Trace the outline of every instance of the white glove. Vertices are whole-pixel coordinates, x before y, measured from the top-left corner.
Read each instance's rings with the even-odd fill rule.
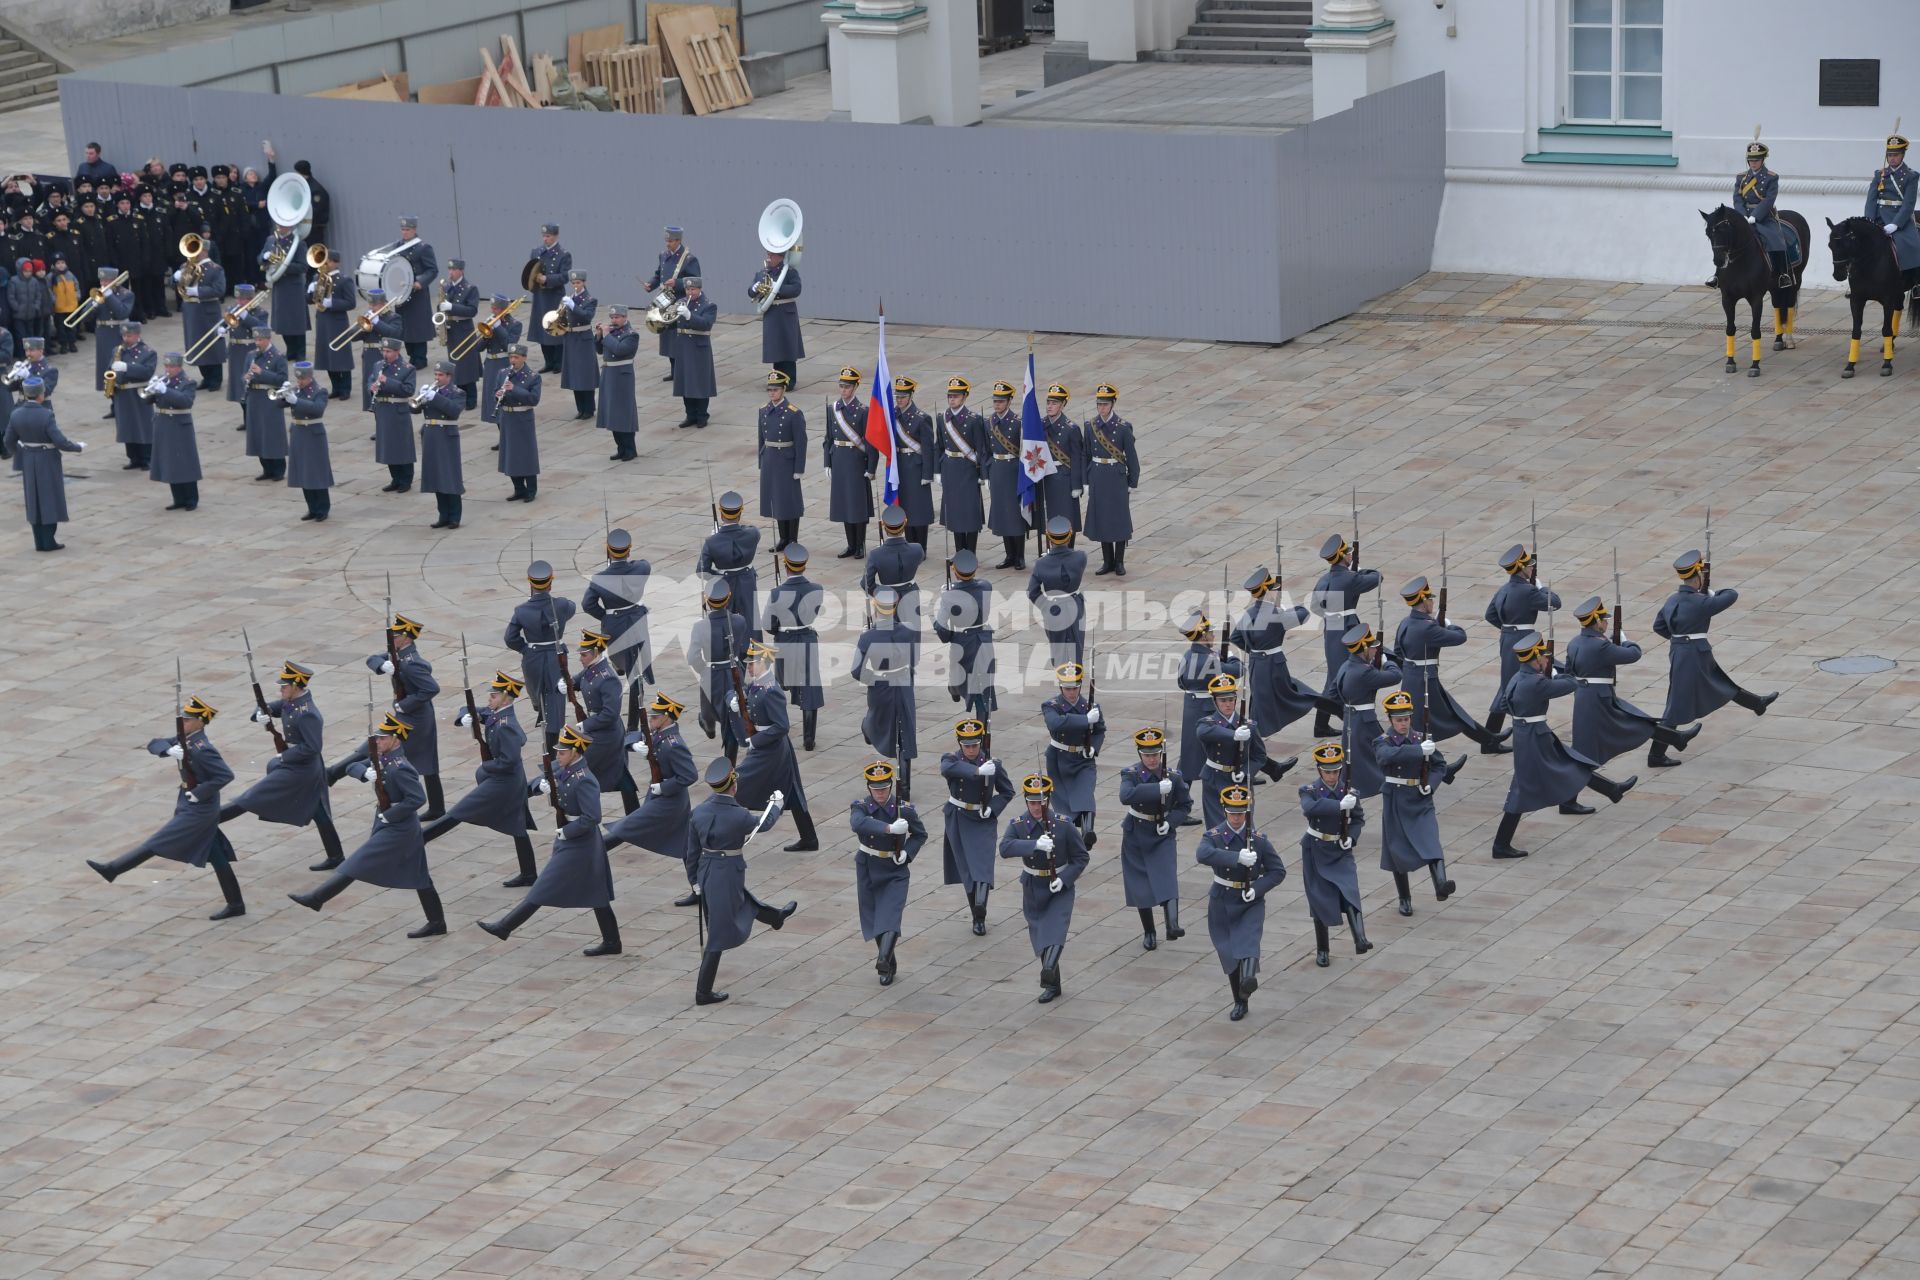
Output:
[[[265,723],[271,720],[273,717],[270,711],[263,709],[256,709],[249,718],[254,722],[259,723]]]
[[[463,708],[457,714],[454,719],[454,723],[456,727],[466,727],[472,718],[470,712]]]
[[[1060,877],[1056,876],[1049,883],[1049,890],[1053,893],[1060,893],[1065,887],[1064,881]]]
[[[574,299],[570,296],[562,297],[561,306],[570,312],[574,309],[575,305]]]
[[[644,740],[639,740],[631,744],[628,749],[630,753],[645,759],[649,754],[648,746]]]
[[[556,691],[563,695],[563,696],[569,692],[569,686],[568,682],[564,677],[556,681]]]
[[[1756,218],[1751,215],[1746,215],[1746,221],[1751,225],[1756,225]]]
[[[907,820],[902,817],[894,819],[888,826],[889,833],[896,836],[907,834],[909,827]]]
[[[1159,793],[1162,798],[1169,797],[1173,788],[1172,778],[1164,778],[1159,781],[1158,786]]]
[[[1035,846],[1038,851],[1046,853],[1051,853],[1054,848],[1054,843],[1052,837],[1048,834],[1044,834],[1036,839]]]
[[[1339,805],[1340,809],[1344,812],[1353,810],[1358,804],[1358,795],[1352,792],[1349,792],[1340,798]]]
[[[116,360],[110,366],[115,373],[124,373],[128,369],[125,360]]]
[[[738,713],[739,709],[738,695],[730,694],[727,700],[728,709],[733,712]]]
[[[1421,747],[1421,752],[1424,757],[1431,757],[1437,749],[1436,743],[1430,739],[1422,740]]]
[[[1253,887],[1249,886],[1240,891],[1243,902],[1247,903],[1251,903],[1256,900],[1257,894]]]
[[[1883,225],[1883,232],[1889,237],[1894,236],[1896,231],[1895,227],[1891,225]]]
[[[1238,856],[1238,862],[1243,867],[1254,867],[1258,860],[1256,851],[1249,847],[1241,850]]]
[[[168,748],[165,754],[169,758],[177,760],[183,758],[184,753],[181,746],[176,742]]]
[[[1171,828],[1168,822],[1163,820],[1155,823],[1155,832],[1157,835],[1164,836],[1168,834]]]
[[[535,781],[534,786],[534,790],[535,794],[544,795],[548,794],[550,789],[547,781],[543,776]]]
[[[654,783],[649,785],[647,793],[649,797],[662,794],[662,785],[658,783]]]
[[[991,758],[982,762],[978,767],[977,777],[993,777],[997,771],[997,767]]]
[[[1089,726],[1097,724],[1101,721],[1102,715],[1101,709],[1097,706],[1093,706],[1088,709],[1086,716]]]
[[[1442,619],[1440,624],[1446,627],[1452,627],[1451,619]]]
[[[1251,727],[1247,725],[1241,725],[1235,728],[1233,735],[1234,742],[1246,742],[1250,740],[1252,735]]]
[[[1236,783],[1243,783],[1246,779],[1246,775],[1245,771],[1236,769],[1232,772],[1231,777],[1232,781]]]
[[[270,719],[265,719],[260,722],[264,730],[270,734],[275,733],[275,726]]]
[[[772,791],[769,797],[769,802],[772,807],[777,810],[784,810],[784,793],[777,789]]]
[[[87,447],[86,442],[82,441],[77,441],[76,444],[77,451],[84,452]]]
[[[1071,492],[1072,497],[1076,499],[1080,498],[1083,493],[1083,488],[1074,488]]]
[[[892,860],[896,865],[905,866],[908,860],[906,850],[903,848],[893,854]]]
[[[373,785],[378,779],[377,773],[369,766],[365,771],[357,780],[366,785]]]
[[[200,801],[190,790],[183,793],[187,803],[192,804],[196,804]]]
[[[171,279],[176,283],[180,282],[182,275],[182,269],[177,269],[171,274]]]
[[[391,675],[394,671],[394,667],[390,658],[382,661],[377,673],[384,675]]]

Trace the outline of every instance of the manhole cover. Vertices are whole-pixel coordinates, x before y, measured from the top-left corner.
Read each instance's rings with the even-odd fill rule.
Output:
[[[1831,674],[1860,675],[1879,673],[1894,669],[1896,665],[1895,661],[1876,655],[1853,655],[1822,660],[1816,663],[1817,669]]]

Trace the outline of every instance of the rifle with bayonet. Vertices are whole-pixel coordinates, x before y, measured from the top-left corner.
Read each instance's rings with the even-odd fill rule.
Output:
[[[178,765],[182,788],[191,792],[197,785],[197,781],[186,755],[187,735],[184,723],[185,718],[181,661],[176,656],[176,675],[174,704],[175,736],[176,743],[181,753]]]
[[[373,682],[369,674],[367,685],[367,725],[366,752],[374,777],[374,792],[378,810],[383,813],[391,804],[386,786],[383,758],[378,748],[374,717]]]
[[[243,644],[245,648],[250,681],[257,709],[264,713],[268,710],[262,687],[257,677],[253,652],[246,628],[243,627]],[[266,721],[276,752],[283,753],[287,750],[287,745],[283,736],[278,727],[269,716]]]
[[[476,700],[470,683],[468,645],[463,631],[461,635],[461,659],[463,687],[470,731],[478,745],[482,761],[491,761],[492,755],[479,719]]]
[[[1450,616],[1448,606],[1449,597],[1448,576],[1448,557],[1446,547],[1446,536],[1443,530],[1441,545],[1442,573],[1442,582],[1438,596],[1437,609],[1437,620],[1445,626]]]
[[[1623,631],[1621,582],[1618,566],[1617,546],[1613,551],[1613,575],[1615,590],[1615,596],[1612,627],[1612,642],[1617,645],[1622,643]]]
[[[1711,593],[1712,551],[1711,508],[1709,503],[1706,510],[1705,533],[1705,549],[1701,575],[1701,590],[1706,593]]]
[[[1357,485],[1350,487],[1350,503],[1352,512],[1353,534],[1351,545],[1351,570],[1357,574],[1360,570],[1360,528],[1357,510]]]
[[[406,688],[398,672],[399,665],[397,639],[391,624],[394,618],[391,600],[391,575],[389,570],[386,575],[385,615],[382,621],[385,645],[388,661],[393,668],[390,677],[395,701],[405,698]]]

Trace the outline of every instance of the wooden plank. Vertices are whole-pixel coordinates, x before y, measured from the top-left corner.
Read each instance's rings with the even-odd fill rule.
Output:
[[[340,99],[368,101],[397,102],[407,101],[401,84],[392,77],[384,76],[313,93],[306,96],[317,96]]]
[[[504,34],[499,37],[502,51],[499,65],[503,81],[530,107],[539,108],[541,104],[531,85],[521,64],[517,43],[511,35]]]
[[[659,67],[659,50],[651,46],[635,44],[616,50],[596,50],[586,56],[617,109],[632,113],[659,113],[663,108],[664,96]]]
[[[532,61],[533,85],[535,94],[542,106],[552,106],[552,82],[554,62],[551,56],[545,53],[535,54]]]
[[[625,43],[626,33],[624,24],[611,24],[599,27],[590,28],[580,33],[580,59],[577,64],[570,61],[569,70],[575,79],[587,83],[598,83],[591,80],[587,60],[588,56],[596,50],[615,49]]]
[[[486,90],[498,99],[498,102],[481,104],[511,107],[519,105],[518,101],[508,90],[498,71],[490,50],[482,46],[480,53]]]
[[[571,32],[568,37],[566,63],[571,75],[578,77],[584,72],[584,52],[581,32]]]
[[[737,20],[738,15],[734,7],[708,4],[670,3],[647,3],[647,26],[646,43],[661,48],[662,76],[680,76],[681,74],[661,36],[658,19],[665,13],[699,10],[707,12],[714,20],[717,27],[729,36],[736,54],[743,51]]]
[[[443,104],[474,105],[478,91],[485,77],[476,76],[457,81],[420,86],[417,91],[417,100],[424,104]]]

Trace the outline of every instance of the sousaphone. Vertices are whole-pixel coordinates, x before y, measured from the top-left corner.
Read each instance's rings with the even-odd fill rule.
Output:
[[[758,234],[760,242],[767,253],[784,255],[779,275],[770,282],[757,304],[757,311],[763,314],[774,304],[790,268],[797,263],[802,253],[803,213],[798,203],[786,198],[777,198],[767,206],[759,217]]]

